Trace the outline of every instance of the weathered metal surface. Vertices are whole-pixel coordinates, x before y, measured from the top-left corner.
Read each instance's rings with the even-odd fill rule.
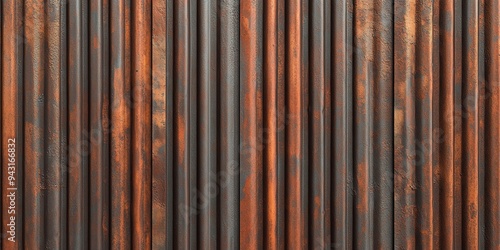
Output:
[[[440,0],[436,1],[354,0],[5,0],[0,1],[1,161],[2,249],[417,249],[500,249],[500,0]]]

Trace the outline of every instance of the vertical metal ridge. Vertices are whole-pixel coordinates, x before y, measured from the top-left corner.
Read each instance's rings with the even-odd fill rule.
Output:
[[[132,186],[133,191],[132,194],[132,247],[135,249],[151,249],[151,207],[152,203],[151,189],[152,159],[151,150],[152,146],[151,141],[151,127],[152,123],[151,108],[152,99],[151,56],[151,0],[140,0],[132,2],[132,18],[131,22],[132,28],[132,110]]]
[[[462,188],[464,201],[462,205],[463,213],[463,246],[470,248],[479,248],[481,234],[479,224],[480,216],[479,197],[480,193],[479,186],[479,165],[480,155],[479,148],[481,128],[479,123],[480,121],[479,107],[480,103],[479,60],[479,31],[478,27],[479,17],[479,8],[477,0],[468,0],[463,2],[463,25],[464,29],[463,38],[464,45],[462,50],[463,56],[463,77],[462,81],[463,87],[462,98],[463,108],[463,131],[463,152],[462,173],[463,183]]]
[[[131,91],[130,64],[130,0],[112,0],[111,5],[111,10],[110,43],[111,47],[110,60],[110,68],[111,120],[111,145],[110,150],[111,164],[111,194],[111,237],[110,244],[113,249],[131,249],[132,245],[131,218],[132,194],[131,183],[131,115]]]
[[[24,164],[23,159],[24,153],[23,149],[24,121],[23,103],[24,99],[23,66],[23,46],[25,37],[23,33],[23,3],[19,1],[5,1],[0,8],[0,13],[5,12],[9,14],[0,15],[2,22],[0,29],[0,74],[1,89],[0,92],[2,106],[1,111],[1,132],[0,139],[2,139],[1,153],[2,179],[0,182],[2,189],[2,210],[1,214],[3,235],[1,243],[3,248],[15,249],[19,248],[23,248],[23,201],[23,182]],[[16,217],[12,223],[12,216]],[[13,225],[16,230],[11,230]]]
[[[262,0],[242,0],[240,5],[240,95],[240,207],[245,209],[240,209],[240,247],[243,249],[259,249],[263,248],[264,225],[263,224],[263,185],[264,181],[263,176],[262,128],[263,122],[263,68],[263,11],[264,5]]]
[[[440,223],[440,217],[442,216],[440,212],[441,203],[440,186],[441,176],[440,165],[439,161],[440,157],[440,144],[443,140],[443,130],[440,126],[441,109],[440,104],[440,93],[441,89],[440,74],[440,10],[441,2],[434,2],[432,6],[432,41],[430,42],[432,45],[431,55],[432,69],[432,87],[430,91],[432,92],[431,110],[432,114],[431,133],[432,138],[430,147],[432,151],[432,156],[430,160],[432,163],[432,171],[430,171],[432,175],[429,179],[432,183],[432,200],[431,198],[432,208],[430,212],[432,213],[432,248],[438,248],[441,246],[442,238]]]
[[[374,123],[376,122],[374,102],[375,88],[374,68],[375,52],[375,28],[374,24],[375,18],[375,3],[372,1],[355,1],[354,20],[354,100],[354,140],[356,147],[356,151],[354,155],[354,188],[355,192],[354,201],[354,240],[356,248],[373,248],[374,228],[374,173],[375,159],[374,148],[375,144],[374,139]]]
[[[173,172],[173,133],[172,129],[173,93],[173,51],[172,47],[173,33],[173,2],[154,0],[152,4],[152,94],[153,101],[152,106],[152,201],[152,248],[157,249],[162,248],[173,249]]]
[[[45,211],[46,247],[53,248],[62,248],[64,242],[62,237],[65,233],[63,223],[65,223],[65,217],[63,193],[65,192],[65,183],[64,179],[66,172],[66,163],[64,155],[66,154],[65,137],[67,128],[63,119],[65,119],[67,114],[66,103],[66,81],[64,68],[66,63],[66,52],[62,44],[66,41],[63,33],[61,32],[64,27],[62,23],[63,21],[64,4],[57,0],[47,1],[46,18],[46,36],[47,42],[45,64],[48,65],[46,73],[46,89],[47,103],[45,110],[47,118],[46,123],[46,151],[47,157],[45,160],[46,167],[45,171],[46,181],[46,190]]]
[[[308,1],[302,0],[294,0],[287,3],[286,7],[287,17],[286,27],[288,32],[286,39],[286,55],[287,59],[286,82],[286,109],[287,119],[286,134],[287,138],[286,145],[286,216],[286,247],[292,247],[305,248],[309,245],[308,230],[308,173],[309,169],[308,160],[308,116],[309,102],[308,98],[309,94],[308,83],[308,29],[309,20]]]
[[[174,2],[174,8],[176,12],[174,15],[174,53],[175,62],[174,75],[174,134],[175,132],[174,145],[175,150],[174,159],[174,184],[177,188],[174,195],[174,219],[175,223],[174,228],[174,247],[182,249],[193,249],[197,247],[197,220],[198,210],[196,204],[196,171],[197,167],[196,160],[197,155],[196,124],[196,97],[197,90],[196,86],[197,82],[196,63],[196,18],[193,18],[197,12],[196,2],[189,0],[179,0]]]
[[[218,143],[217,136],[217,121],[216,117],[217,103],[218,96],[216,91],[218,63],[217,55],[217,6],[213,0],[200,2],[199,11],[199,37],[204,37],[198,45],[199,51],[199,73],[198,77],[199,85],[198,91],[199,109],[199,152],[198,163],[200,172],[198,181],[199,185],[200,204],[199,224],[199,240],[204,243],[199,245],[201,249],[217,249],[217,199],[216,195],[218,191],[216,176],[217,172],[217,147]]]
[[[239,18],[240,14],[240,1],[237,0],[221,1],[219,8],[220,14],[219,46],[220,54],[219,58],[220,101],[219,106],[220,118],[219,123],[220,143],[218,144],[220,152],[219,158],[220,196],[219,204],[220,218],[218,236],[221,249],[231,249],[238,248],[240,241],[240,229],[239,216],[240,212],[239,187],[239,154],[241,146],[240,139],[240,127],[239,123],[240,113],[239,103],[240,99],[240,22]]]
[[[463,11],[461,2],[455,0],[454,5],[455,16],[454,23],[454,68],[455,69],[454,76],[454,111],[453,115],[454,127],[454,152],[455,158],[453,179],[454,177],[454,196],[457,200],[454,206],[454,214],[453,218],[456,225],[454,228],[454,245],[459,246],[462,244],[463,235],[462,230],[463,223],[462,222],[463,215],[462,206],[463,202],[462,187],[463,183],[462,178],[462,170],[463,154],[462,150],[463,142],[463,136],[462,132],[463,128],[462,116],[461,112],[463,112],[462,99],[462,95],[463,89],[462,84],[463,54],[462,56],[463,42],[463,32],[462,15]]]
[[[285,103],[284,80],[285,82],[284,62],[284,42],[285,2],[281,0],[275,1],[266,1],[264,4],[264,72],[264,97],[263,101],[264,123],[262,134],[262,138],[264,145],[264,184],[265,192],[264,197],[265,217],[264,224],[265,226],[264,245],[266,249],[285,249],[285,234],[284,205],[284,176],[285,164],[284,151],[285,112],[284,114]]]
[[[394,98],[394,187],[395,196],[394,215],[394,244],[395,248],[416,248],[416,191],[417,187],[416,178],[416,154],[415,149],[416,141],[415,128],[416,130],[415,77],[415,58],[417,27],[416,16],[417,18],[416,4],[409,2],[397,2],[394,7],[395,18],[394,29]]]
[[[24,161],[30,164],[32,171],[27,171],[25,175],[24,186],[25,190],[24,231],[25,236],[30,236],[25,238],[24,245],[27,248],[39,249],[45,247],[44,204],[44,198],[43,194],[44,182],[43,178],[45,166],[44,162],[45,154],[44,134],[45,128],[44,111],[45,97],[44,99],[45,85],[44,60],[45,56],[45,47],[43,41],[45,34],[44,28],[45,18],[44,19],[45,8],[44,1],[40,0],[30,0],[24,2],[24,10],[25,26],[24,33],[25,41],[24,52],[25,56],[24,65],[24,74],[25,94],[24,105],[25,109],[24,140],[25,157]]]
[[[394,219],[394,192],[393,188],[394,170],[394,98],[394,78],[393,80],[394,69],[393,54],[394,26],[393,22],[394,10],[393,2],[388,0],[379,0],[374,3],[373,31],[374,37],[373,46],[374,58],[373,60],[372,73],[368,67],[369,77],[373,77],[373,98],[372,102],[373,116],[373,152],[372,179],[373,187],[369,189],[373,192],[373,247],[384,249],[391,248],[393,244],[394,225],[391,223]]]
[[[77,0],[68,2],[68,10],[69,14],[68,21],[68,39],[69,43],[68,54],[68,127],[69,139],[68,143],[69,147],[68,182],[68,248],[75,249],[84,249],[88,247],[89,233],[89,213],[88,209],[89,201],[89,167],[88,151],[89,143],[88,139],[89,119],[88,113],[89,109],[89,101],[87,93],[89,93],[88,68],[88,49],[87,45],[88,37],[88,19],[87,15],[88,9],[88,0]]]
[[[439,90],[439,86],[435,84],[438,76],[434,70],[435,54],[439,51],[434,46],[434,24],[435,5],[419,3],[415,6],[416,12],[415,20],[418,25],[416,25],[415,73],[414,82],[415,93],[414,97],[415,109],[415,129],[414,133],[415,139],[414,150],[415,158],[414,163],[415,168],[416,192],[416,228],[415,232],[416,236],[415,243],[417,248],[425,248],[429,249],[434,247],[434,236],[439,228],[434,227],[436,217],[434,212],[437,208],[435,201],[435,195],[436,187],[434,184],[434,177],[436,161],[436,147],[437,143],[435,135],[439,135],[437,129],[436,118],[436,96]]]
[[[498,39],[500,36],[500,18],[498,14],[500,11],[500,2],[497,0],[489,0],[484,2],[485,17],[484,21],[485,37],[485,57],[483,63],[485,63],[485,96],[486,100],[485,104],[486,108],[485,121],[485,168],[484,172],[485,202],[484,204],[485,208],[485,230],[485,247],[489,249],[500,248],[500,208],[500,167],[500,155],[497,153],[500,149],[500,123],[499,125],[500,113],[499,109],[500,101],[500,43]]]
[[[350,249],[354,247],[353,236],[354,220],[353,213],[354,209],[353,204],[354,188],[353,169],[354,165],[353,158],[354,147],[353,140],[353,134],[354,130],[353,121],[353,97],[353,81],[354,73],[353,69],[354,57],[353,31],[354,27],[353,21],[354,15],[354,1],[348,0],[336,1],[332,7],[333,15],[332,19],[333,23],[332,41],[333,45],[332,50],[332,90],[333,94],[332,99],[332,158],[332,195],[334,200],[332,202],[332,231],[333,247],[346,248]]]
[[[91,240],[89,247],[93,249],[106,249],[110,248],[109,235],[110,210],[109,187],[110,165],[109,144],[110,119],[109,70],[108,48],[109,42],[109,4],[108,0],[92,0],[90,4],[90,84],[90,102],[89,106],[90,126],[89,138],[90,150],[90,174],[89,179],[90,195],[89,228],[90,232],[89,236]]]
[[[330,32],[330,5],[328,1],[313,1],[310,10],[311,15],[310,32],[311,36],[309,40],[310,52],[310,96],[311,114],[309,120],[311,126],[309,130],[311,138],[309,142],[310,158],[310,162],[311,166],[309,179],[310,187],[309,210],[310,232],[310,245],[315,248],[328,248],[331,240],[330,231],[331,227],[330,222],[330,146],[330,138],[326,134],[330,131],[331,103],[330,78]]]
[[[459,45],[456,42],[456,23],[457,14],[455,0],[448,0],[441,3],[439,7],[440,22],[439,47],[440,54],[439,65],[439,99],[440,103],[439,118],[439,125],[440,127],[438,136],[439,148],[439,174],[440,178],[439,197],[439,228],[440,242],[439,247],[446,249],[452,249],[456,246],[457,242],[461,242],[460,237],[456,232],[458,227],[456,220],[458,212],[456,208],[460,196],[456,194],[457,181],[457,175],[460,176],[456,169],[460,169],[460,153],[457,154],[456,149],[460,140],[460,121],[461,117],[456,117],[457,107],[457,95],[460,96],[456,91],[457,87],[456,75],[459,70],[456,58],[457,58],[456,49]]]

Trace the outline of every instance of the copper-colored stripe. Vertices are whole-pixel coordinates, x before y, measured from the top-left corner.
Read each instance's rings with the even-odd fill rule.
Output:
[[[263,218],[264,214],[262,205],[263,201],[263,157],[262,150],[263,144],[261,135],[263,122],[263,70],[262,66],[263,62],[263,11],[264,5],[262,0],[243,0],[240,4],[240,98],[240,201],[240,248],[245,249],[259,249],[263,248],[263,241],[264,231]]]
[[[264,164],[265,168],[264,172],[265,200],[265,233],[264,240],[266,248],[271,249],[285,249],[285,217],[283,212],[285,207],[285,191],[284,187],[285,169],[285,159],[284,155],[285,145],[285,115],[284,111],[285,95],[285,74],[284,70],[285,60],[284,56],[285,48],[284,42],[285,36],[284,30],[285,18],[285,4],[283,0],[265,1],[264,6],[264,92],[264,128],[262,132],[262,138],[264,145]]]
[[[131,103],[131,77],[129,72],[131,67],[130,48],[130,1],[126,0],[112,0],[111,4],[110,41],[111,48],[110,55],[110,84],[111,104],[110,108],[111,114],[111,125],[110,165],[111,169],[110,178],[111,184],[110,188],[111,208],[111,235],[110,244],[113,249],[131,249],[132,242],[131,223],[132,193],[131,183],[131,173],[132,169],[131,158],[131,112],[132,108]]]
[[[45,247],[44,195],[43,194],[44,182],[42,178],[45,167],[44,162],[45,154],[44,139],[44,110],[45,98],[42,97],[45,90],[44,68],[45,48],[43,41],[45,36],[44,19],[45,8],[44,1],[40,0],[24,1],[24,17],[25,21],[24,36],[26,45],[24,48],[24,81],[25,89],[24,98],[25,122],[24,126],[25,144],[25,162],[30,164],[31,171],[27,171],[24,178],[25,197],[24,224],[25,235],[30,235],[30,237],[26,237],[24,243],[25,248],[39,249]]]
[[[132,238],[133,248],[140,249],[151,249],[151,174],[152,169],[151,164],[151,123],[152,125],[151,109],[152,94],[151,69],[151,0],[132,1],[132,69],[132,130],[132,186],[133,190],[132,195]]]
[[[308,64],[308,24],[308,20],[309,6],[308,1],[300,0],[295,0],[286,3],[286,21],[287,34],[286,41],[286,113],[287,117],[286,134],[286,210],[287,217],[286,222],[286,246],[289,247],[295,246],[299,248],[304,248],[308,246],[309,242],[309,236],[307,231],[308,225],[308,207],[309,203],[308,196],[308,174],[309,170],[308,151],[308,111],[309,107]]]
[[[2,232],[4,236],[1,242],[3,248],[14,249],[23,248],[23,172],[23,158],[24,154],[23,145],[24,132],[23,129],[24,125],[23,98],[24,91],[23,74],[23,46],[24,41],[23,26],[23,3],[19,1],[8,1],[3,4],[1,12],[10,14],[8,15],[1,15],[2,24],[0,30],[0,46],[2,53],[0,53],[1,76],[0,81],[1,83],[0,98],[2,105],[1,111],[2,115],[1,123],[0,127],[2,132],[0,139],[2,139],[1,149],[2,155],[1,157],[2,175],[1,185],[2,189],[2,210],[1,214],[2,222]],[[13,221],[11,216],[16,217]]]

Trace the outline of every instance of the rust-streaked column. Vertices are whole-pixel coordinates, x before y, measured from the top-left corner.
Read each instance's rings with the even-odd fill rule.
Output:
[[[110,165],[111,169],[111,212],[111,240],[110,244],[113,249],[131,249],[132,240],[131,225],[131,208],[132,204],[131,191],[131,170],[132,166],[131,161],[131,111],[132,107],[131,98],[131,78],[130,69],[131,65],[130,50],[131,46],[130,37],[130,0],[111,0],[110,5],[111,10],[110,17],[110,71],[111,119],[111,144],[110,153],[111,161]]]
[[[355,147],[353,176],[354,176],[354,230],[354,247],[360,249],[365,249],[373,248],[374,231],[373,224],[374,200],[372,186],[374,186],[373,180],[374,152],[373,146],[374,124],[374,59],[374,30],[375,2],[368,0],[355,0],[354,33],[354,97],[353,101],[354,109],[354,143]]]
[[[414,125],[415,143],[409,149],[414,162],[416,181],[416,209],[417,213],[416,226],[416,245],[428,249],[439,248],[439,227],[437,227],[439,218],[439,190],[436,184],[439,178],[438,173],[438,145],[440,138],[438,96],[439,92],[438,33],[438,1],[433,4],[418,2],[416,6],[416,37],[415,61],[414,94],[415,112]]]
[[[285,200],[285,131],[285,0],[264,1],[264,32],[265,36],[264,45],[264,96],[263,113],[264,128],[262,131],[262,137],[264,144],[264,176],[265,180],[264,184],[266,188],[264,197],[265,203],[265,230],[264,241],[266,249],[285,249]]]
[[[354,50],[353,41],[353,0],[341,0],[332,5],[332,78],[332,121],[331,125],[332,131],[332,153],[331,157],[332,165],[331,179],[332,183],[332,246],[344,249],[349,249],[353,247],[353,197],[354,193],[353,176],[353,155],[354,151],[353,138],[353,57]]]
[[[89,219],[88,207],[89,197],[89,188],[88,183],[89,179],[89,164],[88,157],[89,153],[88,98],[89,89],[88,80],[88,49],[87,44],[88,34],[87,11],[89,6],[87,0],[76,0],[68,2],[68,40],[69,44],[68,51],[68,130],[69,137],[68,146],[68,239],[68,248],[75,249],[85,249],[89,247],[88,237],[89,229],[88,225]]]
[[[415,47],[417,30],[416,15],[416,4],[411,2],[398,2],[394,6],[395,19],[394,28],[394,123],[394,207],[394,244],[395,248],[401,248],[414,249],[416,246],[416,173],[415,161],[416,157],[414,149],[416,144],[415,127],[415,114],[416,110],[414,94],[416,90],[415,85]]]
[[[310,215],[310,227],[311,233],[310,246],[315,249],[320,249],[331,248],[331,224],[330,220],[331,216],[330,204],[331,180],[330,170],[331,144],[331,91],[330,80],[331,38],[330,1],[312,1],[310,6],[311,10],[311,36],[309,40],[311,57],[310,66],[310,100],[311,110],[309,120],[311,128],[310,131],[311,141],[310,154],[310,181],[311,195],[309,203]]]
[[[23,3],[20,1],[5,1],[0,9],[0,13],[5,12],[0,17],[2,24],[0,28],[0,49],[1,81],[0,99],[2,104],[1,113],[2,122],[0,126],[2,133],[0,137],[1,141],[2,178],[2,210],[1,214],[2,222],[2,248],[7,249],[18,249],[23,248],[23,174],[24,170],[23,157],[24,153],[23,142],[23,116],[24,118],[23,101],[24,87],[23,80],[23,45],[25,41],[23,31]],[[15,216],[14,225],[12,226],[11,216]],[[14,226],[15,230],[10,229]]]
[[[45,48],[44,41],[45,35],[44,18],[45,8],[43,0],[28,0],[24,2],[24,17],[25,21],[24,34],[25,39],[24,56],[24,83],[25,87],[24,98],[24,131],[25,139],[24,146],[25,157],[24,162],[30,163],[29,167],[30,171],[26,171],[24,178],[24,203],[25,207],[24,214],[24,232],[26,236],[23,247],[31,249],[41,249],[45,248],[45,240],[44,197],[42,193],[45,184],[43,178],[45,167],[44,161],[45,157],[44,133],[45,129],[45,115],[44,108],[45,100],[44,96],[45,88]]]
[[[262,100],[263,96],[263,2],[262,0],[242,0],[240,10],[240,104],[240,207],[245,209],[240,209],[240,248],[245,249],[263,249],[264,226],[263,217],[263,173],[262,138],[260,134],[262,132],[263,116],[262,112],[263,104]]]
[[[220,94],[219,111],[220,117],[219,124],[220,134],[220,141],[219,145],[220,155],[219,175],[220,187],[219,208],[220,213],[219,236],[221,249],[233,249],[238,247],[240,242],[239,237],[239,215],[240,211],[239,202],[239,153],[240,147],[239,120],[240,80],[239,76],[240,68],[239,58],[240,54],[239,29],[240,25],[239,20],[240,0],[231,0],[220,2],[220,48],[219,64]]]
[[[152,188],[152,249],[159,249],[164,248],[173,249],[173,192],[174,188],[173,181],[173,154],[174,150],[173,145],[173,1],[153,0],[152,5],[152,95],[153,100],[152,109]]]
[[[286,187],[286,211],[287,215],[286,224],[286,247],[308,248],[308,235],[308,208],[309,204],[308,195],[308,176],[309,168],[308,153],[309,149],[308,144],[308,111],[309,107],[308,70],[308,39],[309,11],[308,1],[304,0],[293,0],[286,3],[287,21],[286,26],[287,30],[286,47],[287,68],[286,73],[287,80],[286,87]]]
[[[482,234],[480,226],[480,220],[482,220],[482,208],[480,207],[480,178],[480,168],[482,168],[480,147],[482,142],[481,135],[483,127],[481,113],[481,100],[484,96],[480,94],[483,82],[480,82],[479,61],[480,52],[479,37],[479,7],[478,0],[468,0],[463,2],[463,44],[462,51],[463,55],[462,80],[462,102],[463,106],[459,115],[461,115],[463,124],[462,130],[463,134],[462,155],[462,184],[468,188],[463,188],[463,201],[462,205],[463,217],[463,222],[462,227],[464,247],[472,249],[483,247]]]
[[[49,0],[46,6],[46,35],[45,39],[47,39],[45,60],[46,70],[46,89],[45,93],[47,100],[45,109],[46,119],[46,124],[45,139],[47,156],[45,160],[46,164],[45,173],[46,183],[44,192],[46,197],[45,206],[46,248],[59,249],[66,247],[67,211],[66,188],[67,158],[67,106],[67,78],[66,67],[67,63],[66,38],[66,2],[59,0]]]
[[[485,193],[485,247],[489,249],[500,248],[500,156],[498,153],[500,150],[500,39],[500,1],[496,0],[486,0],[484,5],[485,15],[484,23],[485,33],[485,56],[484,61],[485,65],[486,103],[485,128],[488,128],[485,132]]]
[[[454,212],[453,219],[456,224],[454,227],[454,244],[457,246],[463,242],[463,212],[462,208],[463,200],[463,183],[462,178],[463,168],[462,164],[463,160],[463,154],[462,150],[463,144],[463,125],[461,112],[463,108],[462,105],[462,79],[463,75],[462,71],[463,65],[463,57],[462,53],[463,43],[462,6],[461,2],[455,0],[454,7],[455,11],[454,26],[454,70],[454,96],[453,94],[454,102],[453,116],[455,139],[453,148],[455,157],[454,166],[454,173],[453,177],[454,181],[454,190],[453,194],[456,199],[456,203],[454,203]]]
[[[355,147],[353,177],[355,194],[354,199],[354,226],[353,235],[355,249],[367,249],[374,248],[373,242],[374,236],[374,193],[371,187],[373,187],[374,165],[374,107],[375,103],[374,96],[375,89],[374,78],[374,66],[375,62],[374,39],[375,5],[374,1],[368,0],[356,0],[354,14],[354,84],[354,97],[353,101],[354,109],[354,143]]]
[[[174,186],[176,187],[174,195],[174,249],[195,249],[197,246],[197,216],[200,211],[197,205],[197,191],[196,187],[197,179],[197,112],[197,69],[196,65],[197,59],[197,35],[197,1],[193,0],[175,0],[174,5],[175,17],[174,38],[174,134]]]
[[[110,202],[109,195],[109,170],[109,146],[110,120],[109,71],[109,0],[92,0],[90,4],[90,77],[90,90],[89,94],[90,106],[89,114],[90,118],[90,130],[89,134],[90,152],[90,173],[89,177],[90,197],[89,228],[90,232],[90,243],[89,245],[91,249],[107,249],[110,247],[109,236],[109,224],[110,220],[109,207]]]
[[[439,6],[440,24],[440,41],[439,48],[440,52],[439,63],[440,67],[439,76],[440,83],[439,88],[439,136],[438,140],[439,144],[440,183],[439,192],[439,228],[440,236],[439,240],[441,248],[448,249],[453,249],[462,244],[461,235],[461,131],[461,121],[462,117],[455,115],[460,113],[461,105],[461,21],[460,6],[455,0],[447,0],[441,2]]]
[[[151,0],[139,0],[133,1],[132,14],[132,27],[133,31],[132,50],[132,105],[133,109],[132,114],[133,123],[132,128],[132,186],[133,190],[132,195],[133,204],[132,213],[132,228],[133,226],[132,240],[134,249],[151,249],[151,174],[152,169],[151,150],[151,126],[152,122],[151,111],[151,93],[152,91],[151,72]]]
[[[373,117],[370,117],[370,112],[367,112],[367,121],[372,123],[373,129],[371,137],[373,138],[372,158],[373,164],[371,168],[373,188],[369,188],[370,192],[373,192],[373,245],[374,248],[386,249],[393,247],[393,242],[394,227],[392,222],[394,214],[394,198],[393,183],[394,159],[393,155],[394,143],[394,106],[393,55],[393,35],[394,29],[393,25],[394,5],[393,1],[389,0],[376,0],[374,3],[374,19],[373,30],[374,34],[373,49],[374,57],[372,66],[367,68],[368,78],[373,77],[373,85],[369,89],[374,92],[367,95],[369,99],[367,108],[373,112]]]
[[[199,92],[198,96],[199,104],[199,153],[198,157],[199,175],[199,204],[200,208],[199,219],[200,223],[199,228],[199,239],[202,243],[198,248],[205,249],[217,249],[217,196],[218,190],[217,175],[217,121],[216,117],[217,101],[217,71],[218,67],[217,52],[217,5],[216,0],[208,0],[206,1],[201,1],[199,7],[199,33],[200,39],[198,44],[199,52],[198,70],[199,76]]]

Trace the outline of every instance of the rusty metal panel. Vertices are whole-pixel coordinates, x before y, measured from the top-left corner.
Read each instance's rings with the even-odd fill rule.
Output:
[[[500,249],[500,0],[332,0],[1,0],[0,9],[1,194],[1,249],[462,249]]]

